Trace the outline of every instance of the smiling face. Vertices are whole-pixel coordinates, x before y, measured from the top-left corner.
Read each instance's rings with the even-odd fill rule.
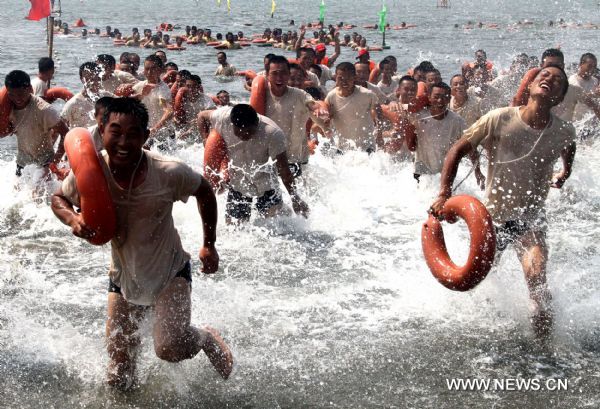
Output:
[[[433,88],[429,96],[430,107],[435,110],[442,111],[446,109],[449,103],[450,99],[450,95],[446,89],[437,86]]]
[[[111,113],[106,124],[101,124],[99,128],[102,135],[103,144],[109,156],[109,164],[112,169],[121,168],[127,168],[135,165],[139,160],[144,145],[149,135],[149,131],[143,128],[139,119],[130,114],[115,113]]]
[[[290,78],[290,72],[287,64],[281,63],[270,63],[270,68],[267,77],[271,91],[275,96],[280,96],[284,94],[287,90],[288,82]]]
[[[461,76],[457,76],[453,77],[450,84],[452,92],[452,96],[457,97],[463,97],[466,95],[468,86],[467,85],[465,78]]]
[[[300,69],[296,68],[291,68],[288,83],[289,86],[297,88],[304,89],[304,83],[306,79],[306,76],[304,72]]]
[[[588,57],[583,60],[579,66],[578,72],[579,76],[585,79],[587,79],[591,77],[595,72],[597,68],[597,63],[596,59],[589,57]]]
[[[354,73],[344,70],[336,70],[336,86],[341,92],[341,96],[347,96],[353,93],[355,82],[356,77]]]
[[[399,85],[396,91],[396,95],[401,103],[406,104],[414,102],[417,94],[417,83],[413,81],[403,80]]]
[[[563,71],[555,67],[546,67],[541,70],[529,87],[530,97],[534,99],[539,99],[543,101],[549,101],[554,106],[560,103],[564,99],[563,91],[565,86],[568,82],[568,79]]]
[[[31,86],[26,86],[28,87],[7,88],[7,96],[9,100],[14,106],[14,108],[18,110],[23,109],[28,105],[31,99],[31,95],[33,91]]]

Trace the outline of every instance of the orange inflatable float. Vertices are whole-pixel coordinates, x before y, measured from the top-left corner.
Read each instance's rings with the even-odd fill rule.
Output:
[[[221,181],[228,182],[228,167],[229,161],[227,145],[221,135],[216,130],[212,129],[206,141],[204,153],[204,175],[214,189],[218,188]]]
[[[78,18],[73,25],[73,27],[82,28],[80,27],[85,27],[86,25],[82,19],[83,18]]]
[[[71,99],[73,95],[68,89],[61,87],[55,87],[47,90],[44,95],[44,99],[51,104],[58,99],[63,99],[61,100],[67,101]]]
[[[67,133],[64,144],[65,150],[72,170],[75,176],[77,189],[80,196],[81,211],[84,222],[97,233],[88,242],[97,245],[103,245],[112,239],[116,231],[116,213],[108,185],[91,135],[85,128],[75,128]]]
[[[268,85],[265,77],[261,75],[255,77],[252,82],[250,99],[249,104],[254,108],[257,113],[261,115],[265,115],[266,111],[266,94]]]
[[[170,50],[181,51],[186,50],[186,47],[180,46],[178,46],[174,44],[171,44],[167,46],[167,49]]]
[[[475,198],[465,195],[451,197],[445,204],[442,213],[446,221],[450,223],[455,223],[459,217],[466,221],[471,237],[468,260],[464,266],[458,266],[451,260],[446,248],[442,226],[439,220],[431,215],[423,225],[421,238],[424,256],[428,266],[436,279],[447,288],[458,291],[467,291],[473,288],[483,280],[491,268],[495,257],[496,237],[492,219],[484,205]]]
[[[250,41],[253,43],[267,43],[267,39],[261,38],[257,38]]]
[[[373,84],[377,84],[379,82],[380,70],[378,66],[376,66],[370,71],[369,78],[369,82]]]
[[[10,122],[9,117],[12,110],[12,104],[8,98],[8,92],[5,86],[0,89],[0,137],[3,137],[9,135],[14,131],[13,126]]]

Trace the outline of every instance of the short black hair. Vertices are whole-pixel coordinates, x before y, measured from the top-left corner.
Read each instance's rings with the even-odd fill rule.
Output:
[[[319,88],[313,87],[309,87],[305,89],[305,93],[306,92],[314,98],[312,99],[318,100],[322,100],[323,98],[323,96]]]
[[[310,69],[315,69],[317,72],[319,77],[321,77],[323,71],[320,65],[316,64],[312,64],[314,65],[311,65]]]
[[[251,105],[247,104],[236,104],[232,109],[230,115],[230,119],[233,125],[239,128],[244,128],[257,125],[259,122],[259,118],[257,113]]]
[[[102,109],[106,109],[111,102],[112,104],[113,97],[110,97],[107,96],[99,98],[95,103],[94,110],[94,115],[97,115],[101,108]]]
[[[451,84],[454,78],[459,77],[463,78],[466,82],[466,79],[464,75],[462,74],[456,74],[452,76],[450,80],[450,84]]]
[[[155,54],[153,54],[146,57],[145,60],[146,61],[154,63],[158,68],[163,69],[164,67],[164,65],[162,59]]]
[[[378,66],[381,71],[383,70],[384,66],[392,63],[392,61],[386,57],[384,59],[379,62]]]
[[[227,57],[227,56],[225,52],[224,51],[220,51],[215,55],[219,56],[221,53],[226,59]]]
[[[129,62],[129,58],[130,54],[129,52],[124,52],[120,55],[119,62],[122,63]]]
[[[216,95],[218,96],[219,95],[225,93],[225,94],[229,94],[230,93],[226,90],[222,90],[224,89],[220,90],[219,90]]]
[[[422,61],[413,69],[416,71],[420,71],[426,73],[434,70],[435,68],[431,62],[429,61]]]
[[[274,55],[274,56],[270,58],[269,63],[265,66],[267,74],[270,70],[270,65],[274,63],[277,64],[283,64],[287,67],[289,72],[290,66],[290,64],[286,57],[285,57],[281,55]]]
[[[44,73],[53,70],[55,67],[54,60],[53,62],[52,58],[47,57],[43,57],[39,59],[38,64],[38,70],[40,73]]]
[[[109,68],[115,68],[116,64],[116,60],[115,59],[112,55],[108,54],[101,54],[97,55],[96,60],[97,62],[103,64],[107,64]]]
[[[594,61],[597,61],[597,59],[595,55],[591,53],[585,53],[581,56],[580,60],[580,64],[582,64],[586,61],[584,60],[590,59]]]
[[[430,90],[429,93],[430,94],[432,93],[434,88],[440,88],[444,89],[446,94],[449,95],[451,94],[451,87],[447,84],[444,82],[439,82],[432,85]]]
[[[196,82],[198,86],[199,85],[202,85],[202,83],[201,79],[199,75],[191,75],[185,80],[190,80]]]
[[[343,62],[339,64],[336,67],[335,71],[341,71],[349,73],[353,75],[356,75],[356,71],[355,67],[352,63],[348,62]]]
[[[315,50],[311,47],[299,47],[296,53],[296,57],[299,58],[303,52],[306,52],[311,53],[314,55],[316,55]]]
[[[83,74],[87,71],[94,73],[99,74],[101,70],[99,66],[94,62],[86,62],[82,64],[81,64],[79,68],[79,78],[81,79],[83,78]]]
[[[550,57],[559,57],[564,63],[564,55],[561,50],[555,48],[551,48],[546,50],[545,50],[542,55],[541,60],[542,64],[544,62],[545,58]]]
[[[172,62],[168,62],[165,64],[165,68],[169,68],[169,67],[173,68],[177,71],[178,71],[178,67],[176,63]]]
[[[19,70],[13,70],[6,75],[5,80],[5,84],[6,88],[14,89],[17,88],[25,88],[31,86],[31,82],[30,77],[26,72]]]
[[[401,77],[398,83],[399,84],[400,84],[405,81],[407,81],[412,82],[416,84],[418,83],[416,79],[413,77],[409,75],[405,75]]]
[[[149,118],[147,108],[141,102],[134,98],[125,97],[127,98],[112,98],[105,107],[105,111],[103,117],[102,122],[105,126],[109,122],[111,114],[116,113],[131,115],[138,119],[142,128],[146,130],[148,126]]]
[[[191,73],[189,70],[182,69],[184,70],[179,70],[177,74],[178,74],[181,78],[186,80],[190,78],[192,74]]]

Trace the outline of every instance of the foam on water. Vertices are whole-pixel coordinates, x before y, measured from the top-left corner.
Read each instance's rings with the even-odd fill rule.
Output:
[[[333,157],[317,151],[301,180],[300,192],[312,209],[309,219],[288,216],[268,221],[254,219],[241,229],[224,225],[224,196],[219,196],[218,250],[222,259],[218,275],[194,274],[192,322],[218,327],[231,345],[237,364],[228,382],[220,380],[204,356],[178,364],[163,363],[154,356],[149,320],[145,325],[139,368],[139,387],[124,395],[104,387],[106,356],[104,341],[106,274],[110,259],[108,246],[94,247],[76,238],[54,217],[43,194],[31,195],[33,169],[17,182],[14,176],[14,137],[0,141],[0,394],[11,407],[369,407],[468,408],[507,407],[597,407],[600,366],[600,281],[596,271],[600,263],[596,242],[600,239],[599,142],[580,144],[573,174],[563,189],[551,191],[548,202],[550,260],[548,279],[556,315],[555,332],[549,347],[539,347],[530,330],[528,292],[514,251],[507,251],[497,268],[473,292],[457,293],[445,289],[431,276],[421,255],[420,228],[439,185],[439,177],[424,178],[419,186],[413,181],[411,164],[393,162],[386,154],[349,153]],[[393,1],[389,10],[413,12],[404,19],[424,26],[420,31],[390,34],[402,67],[426,57],[443,66],[445,78],[456,70],[456,60],[467,58],[481,44],[498,65],[505,67],[517,51],[537,53],[559,39],[572,57],[589,50],[588,32],[546,31],[542,28],[517,32],[460,32],[452,50],[442,41],[431,41],[438,28],[426,26],[424,18],[435,11]],[[455,377],[569,379],[569,392],[448,392],[444,379]],[[82,11],[95,12],[93,25],[150,26],[177,10],[153,11],[139,17],[139,10],[125,5],[122,14],[103,8],[108,2],[99,0],[98,4],[63,1],[63,7],[72,6],[65,20],[75,20]],[[56,39],[60,67],[57,82],[77,89],[76,66],[99,52],[121,52],[96,39],[77,46],[74,39]],[[194,199],[174,206],[174,218],[185,248],[193,255],[193,270],[199,269],[197,254],[203,233]],[[31,72],[44,49],[14,25],[18,38],[31,45],[26,55],[3,34],[2,77],[9,69],[26,67]],[[224,87],[243,98],[241,83],[217,84],[209,76],[215,65],[213,53],[204,49],[172,58],[201,72],[210,92]],[[444,227],[450,252],[457,259],[465,259],[468,234],[461,223]],[[183,143],[175,155],[201,171],[202,146]],[[259,66],[263,50],[250,49],[231,56],[235,65]],[[462,16],[456,6],[472,4],[455,2],[450,15],[432,14],[439,27],[477,17]],[[273,24],[253,11],[243,10],[231,19],[236,32],[245,20]],[[480,13],[508,22],[506,7],[517,3],[507,2]],[[583,2],[570,2],[566,17],[585,16]],[[482,197],[471,175],[458,191]],[[328,8],[350,22],[354,18],[337,2]],[[220,28],[229,23],[210,9],[206,12]],[[281,20],[309,15],[298,7],[294,13],[282,12]],[[470,168],[465,162],[456,180],[462,180]],[[557,17],[553,6],[540,20]],[[356,15],[373,7],[357,3]],[[27,8],[15,0],[13,9]],[[530,11],[513,19],[535,15]],[[353,58],[344,50],[343,60]],[[441,34],[453,32],[444,26]]]

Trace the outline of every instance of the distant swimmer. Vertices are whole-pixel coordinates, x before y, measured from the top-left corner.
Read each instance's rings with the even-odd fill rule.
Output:
[[[227,60],[227,56],[225,52],[222,51],[217,53],[217,61],[219,64],[219,66],[216,70],[214,76],[224,76],[231,77],[235,75],[237,71],[236,67],[229,64]]]
[[[108,105],[100,128],[105,149],[101,154],[100,161],[117,213],[117,235],[111,240],[112,258],[109,272],[106,335],[108,357],[107,384],[126,391],[136,383],[136,358],[141,342],[138,332],[139,325],[149,311],[153,312],[153,333],[154,352],[161,359],[168,362],[178,362],[192,358],[203,350],[216,370],[224,379],[228,379],[233,367],[233,359],[230,349],[216,330],[209,327],[199,328],[190,325],[192,274],[189,255],[183,248],[172,218],[173,203],[195,196],[203,225],[204,236],[199,253],[203,274],[212,274],[218,271],[219,256],[215,248],[217,215],[217,207],[215,197],[209,184],[202,176],[180,161],[175,161],[142,149],[148,137],[148,114],[141,103],[131,98],[115,98]],[[74,174],[71,173],[52,197],[52,210],[63,223],[69,226],[75,236],[86,239],[92,238],[95,232],[84,223],[82,215],[73,209],[82,205]],[[161,240],[148,240],[158,236]]]
[[[16,176],[21,176],[23,168],[28,165],[33,165],[43,168],[46,174],[51,163],[59,163],[64,153],[63,140],[69,128],[53,107],[41,98],[32,94],[30,78],[28,74],[19,70],[9,72],[5,79],[8,101],[13,105],[8,119],[12,125],[12,131],[17,138]],[[58,145],[55,153],[54,147],[58,138]]]

